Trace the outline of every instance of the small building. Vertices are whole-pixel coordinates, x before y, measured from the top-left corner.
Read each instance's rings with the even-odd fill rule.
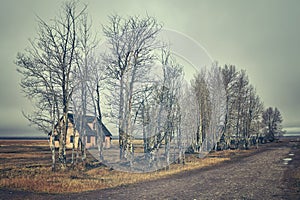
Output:
[[[82,128],[80,127],[82,123],[80,123],[81,119],[75,119],[74,121],[74,116],[72,113],[68,113],[68,123],[67,127],[66,144],[66,148],[68,149],[77,148],[79,139],[82,141],[86,140],[85,141],[86,147],[87,149],[97,147],[97,141],[96,124],[100,125],[96,117],[94,116],[86,116],[81,120],[85,122],[84,123]],[[110,148],[111,144],[111,139],[112,135],[105,125],[102,123],[103,143],[103,147],[106,148]],[[54,132],[55,136],[54,138],[55,142],[55,147],[59,148],[59,137],[56,131]],[[79,129],[80,130],[81,130],[86,133],[79,133]],[[52,142],[52,137],[50,137],[50,142]],[[50,131],[49,136],[53,135]],[[62,119],[61,117],[60,123],[62,124]],[[84,136],[85,134],[85,138],[83,138]],[[56,128],[58,125],[57,123]]]

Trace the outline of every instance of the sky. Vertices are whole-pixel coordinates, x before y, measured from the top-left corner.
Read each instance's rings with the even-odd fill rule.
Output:
[[[82,0],[81,2],[88,4],[88,11],[93,20],[93,27],[102,38],[101,25],[107,23],[107,16],[116,13],[124,16],[135,15],[145,16],[147,14],[154,17],[163,24],[166,29],[174,30],[191,38],[205,49],[214,61],[218,61],[219,65],[232,64],[239,69],[245,69],[251,82],[256,88],[258,94],[264,103],[265,107],[278,107],[284,119],[283,128],[289,132],[300,132],[300,36],[300,0],[255,0],[251,1],[245,0],[209,0],[205,1],[199,0],[128,0],[124,1],[108,0]],[[0,0],[0,123],[0,136],[25,136],[29,135],[42,136],[43,134],[33,130],[28,124],[27,120],[23,117],[22,112],[30,110],[30,103],[21,92],[19,85],[21,76],[15,71],[17,67],[14,63],[18,52],[23,52],[29,44],[29,39],[36,37],[37,25],[36,15],[47,21],[58,14],[62,1],[58,0],[28,0],[24,1],[18,0]]]

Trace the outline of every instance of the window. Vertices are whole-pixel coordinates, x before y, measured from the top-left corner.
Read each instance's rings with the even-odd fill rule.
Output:
[[[54,141],[59,141],[59,136],[57,135],[55,135]]]
[[[91,136],[87,136],[87,143],[91,143]]]
[[[74,143],[74,136],[72,136],[74,135],[70,136],[70,143]]]

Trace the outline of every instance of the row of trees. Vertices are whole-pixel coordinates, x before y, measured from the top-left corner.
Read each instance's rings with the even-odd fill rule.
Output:
[[[274,111],[271,107],[265,110],[262,102],[256,92],[255,88],[250,83],[246,71],[242,70],[238,71],[234,65],[227,65],[220,67],[214,64],[210,70],[202,71],[196,76],[192,82],[192,89],[195,93],[199,111],[197,125],[198,123],[195,145],[200,148],[208,134],[211,134],[212,139],[206,141],[213,141],[214,148],[226,149],[231,148],[247,148],[252,144],[258,144],[259,140],[265,137],[264,140],[273,141],[277,135],[282,134],[281,126],[282,118],[280,112],[276,107]],[[217,136],[218,144],[215,141]],[[212,129],[212,124],[215,124]]]
[[[134,132],[139,128],[134,125],[141,122],[141,115],[146,116],[146,103],[150,102],[149,94],[154,94],[154,90],[165,90],[160,85],[159,80],[154,80],[149,75],[154,65],[158,62],[159,52],[163,50],[165,55],[164,62],[168,62],[169,56],[162,43],[156,39],[162,27],[154,18],[148,16],[144,18],[136,17],[123,18],[117,15],[110,16],[108,25],[102,27],[109,51],[96,55],[96,51],[98,43],[96,36],[92,34],[91,25],[87,12],[87,6],[80,7],[77,1],[64,2],[61,12],[58,17],[53,19],[48,23],[38,17],[38,33],[36,38],[30,41],[30,46],[22,53],[18,53],[16,63],[19,72],[22,76],[21,85],[23,91],[34,104],[34,110],[32,114],[24,113],[25,117],[40,130],[53,137],[51,146],[53,166],[54,171],[56,162],[55,141],[55,132],[59,137],[58,157],[62,167],[66,167],[66,139],[69,123],[68,114],[73,113],[75,123],[74,132],[75,138],[75,129],[79,131],[81,137],[77,146],[81,148],[81,157],[84,162],[86,158],[85,139],[86,131],[85,127],[86,114],[94,115],[98,122],[96,129],[98,141],[99,159],[103,160],[103,154],[101,136],[102,114],[100,98],[102,92],[107,97],[109,118],[115,123],[119,131],[120,159],[126,159],[133,153],[131,140]],[[79,155],[78,148],[76,153],[74,143],[72,154],[72,163],[76,162]],[[164,80],[168,81],[169,71],[165,66],[164,71]],[[164,137],[160,137],[156,140],[161,143]],[[145,146],[145,150],[150,148],[148,142]],[[158,149],[160,145],[157,145],[151,149]]]
[[[215,62],[210,69],[204,69],[195,75],[191,83],[184,81],[183,67],[179,64],[163,42],[157,39],[163,26],[154,18],[149,16],[124,18],[117,15],[110,16],[108,24],[102,27],[106,43],[100,47],[106,50],[101,53],[96,53],[98,42],[97,37],[93,33],[86,6],[80,8],[76,2],[72,1],[64,4],[59,16],[48,23],[38,18],[38,34],[36,38],[30,41],[30,47],[23,53],[18,54],[16,62],[19,72],[23,75],[21,85],[24,92],[34,104],[34,112],[30,115],[24,114],[30,122],[46,133],[59,133],[59,146],[58,157],[62,166],[66,167],[66,138],[68,127],[68,113],[73,112],[74,120],[79,122],[76,128],[81,135],[78,146],[81,146],[81,157],[84,162],[86,158],[85,141],[85,119],[86,114],[93,115],[98,122],[96,128],[99,160],[103,161],[102,120],[102,110],[104,110],[108,119],[118,128],[119,144],[119,160],[129,161],[131,167],[136,161],[133,150],[132,140],[136,137],[142,137],[144,154],[140,156],[146,160],[150,167],[162,156],[166,165],[176,160],[178,155],[180,161],[184,161],[184,155],[187,148],[193,151],[202,152],[207,152],[217,147],[217,143],[221,140],[224,148],[229,148],[233,140],[238,144],[250,145],[250,138],[265,133],[268,139],[272,140],[277,133],[281,131],[280,125],[282,121],[279,110],[270,108],[263,112],[263,105],[254,88],[249,82],[245,70],[238,71],[233,65],[221,67]],[[56,154],[54,140],[51,145],[53,166],[55,170]],[[79,150],[75,151],[75,144],[72,153],[72,163],[75,163],[79,155]],[[101,97],[105,97],[106,104],[100,101]]]

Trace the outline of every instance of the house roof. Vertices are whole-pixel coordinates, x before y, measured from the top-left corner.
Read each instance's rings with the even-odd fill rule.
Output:
[[[94,123],[95,120],[97,120],[95,116],[93,116],[87,115],[86,117],[85,115],[84,122],[85,120],[84,128],[86,131],[86,135],[89,136],[95,136],[96,134],[95,130],[92,130],[90,126],[89,125],[90,123]],[[81,120],[78,116],[76,120],[76,116],[75,118],[75,123],[74,122],[74,114],[72,113],[68,113],[68,119],[72,124],[76,124],[75,125],[75,127],[78,131],[81,130],[81,125],[80,120]],[[110,137],[112,136],[112,135],[105,125],[102,122],[102,129],[103,135]],[[50,135],[53,133],[51,132],[48,134]],[[100,125],[100,122],[97,123]],[[61,117],[61,119],[60,122],[62,119]]]
[[[84,124],[84,128],[86,131],[86,135],[89,136],[95,136],[96,134],[95,130],[92,130],[90,126],[87,124],[92,123],[94,123],[95,119],[96,120],[98,119],[94,116],[86,115],[84,119],[84,120],[86,123]],[[112,135],[105,125],[102,122],[102,131],[105,136],[111,137]],[[80,118],[78,117],[75,121],[75,126],[77,130],[80,130]],[[70,121],[74,124],[74,114],[70,113],[68,113],[68,117]],[[100,125],[100,122],[97,123]]]

